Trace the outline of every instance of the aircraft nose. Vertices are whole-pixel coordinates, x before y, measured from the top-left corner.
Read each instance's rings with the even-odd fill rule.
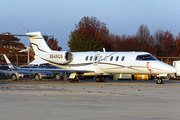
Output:
[[[168,69],[168,73],[176,73],[177,71],[177,69],[175,67],[171,66],[169,66]]]

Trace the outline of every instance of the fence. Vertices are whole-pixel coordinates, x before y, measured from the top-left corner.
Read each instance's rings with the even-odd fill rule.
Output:
[[[27,65],[28,63],[28,59],[27,55],[21,54],[6,54],[6,55],[12,63],[16,65],[17,66],[23,65]],[[175,61],[180,60],[180,57],[156,57],[157,59],[170,65],[173,65],[173,61]],[[3,56],[3,54],[0,54],[0,64],[5,64],[6,62]],[[30,61],[31,63],[34,59],[34,55],[30,55],[29,59],[30,58],[29,62]]]
[[[28,63],[28,56],[25,54],[26,55],[22,54],[6,54],[6,55],[11,62],[12,63],[17,66],[23,65],[27,65]],[[0,54],[0,65],[5,64],[6,64],[5,57],[4,59],[3,54]],[[34,59],[34,55],[29,55],[29,62],[32,62]]]
[[[173,61],[175,61],[180,60],[180,57],[156,57],[157,59],[170,65],[173,66]]]

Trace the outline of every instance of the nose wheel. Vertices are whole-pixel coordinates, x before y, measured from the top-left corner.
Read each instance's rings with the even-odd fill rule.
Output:
[[[158,84],[163,84],[163,82],[162,78],[158,78],[157,83]]]

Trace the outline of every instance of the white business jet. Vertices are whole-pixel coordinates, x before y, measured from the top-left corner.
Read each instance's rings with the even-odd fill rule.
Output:
[[[158,60],[148,52],[106,52],[104,49],[103,52],[81,52],[59,51],[55,51],[50,49],[45,41],[42,36],[40,32],[30,32],[23,36],[29,36],[31,43],[35,53],[35,60],[30,63],[33,64],[41,64],[48,63],[55,66],[59,67],[58,71],[67,72],[72,72],[69,78],[72,79],[76,80],[78,76],[78,75],[91,76],[97,76],[96,79],[97,82],[101,82],[104,81],[104,77],[102,76],[116,73],[131,74],[149,74],[162,76],[166,76],[167,74],[174,73],[177,71],[175,68],[169,65]],[[162,79],[159,79],[157,83],[163,83]]]

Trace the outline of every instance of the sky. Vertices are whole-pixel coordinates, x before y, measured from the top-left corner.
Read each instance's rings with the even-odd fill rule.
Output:
[[[84,16],[95,17],[101,22],[105,23],[110,33],[117,35],[127,34],[128,35],[135,35],[137,32],[141,24],[147,25],[152,35],[159,29],[166,31],[166,30],[170,31],[175,36],[179,35],[180,29],[180,0],[1,0],[0,9],[0,34],[5,32],[9,32],[12,34],[26,34],[28,28],[30,32],[34,32],[39,31],[44,35],[51,35],[58,40],[58,45],[62,47],[62,50],[69,50],[67,43],[68,42],[70,33],[75,29],[75,24],[77,24]],[[23,43],[27,46],[27,38],[23,37],[19,37]],[[24,29],[21,25],[16,25],[17,23],[22,25],[27,29]]]

